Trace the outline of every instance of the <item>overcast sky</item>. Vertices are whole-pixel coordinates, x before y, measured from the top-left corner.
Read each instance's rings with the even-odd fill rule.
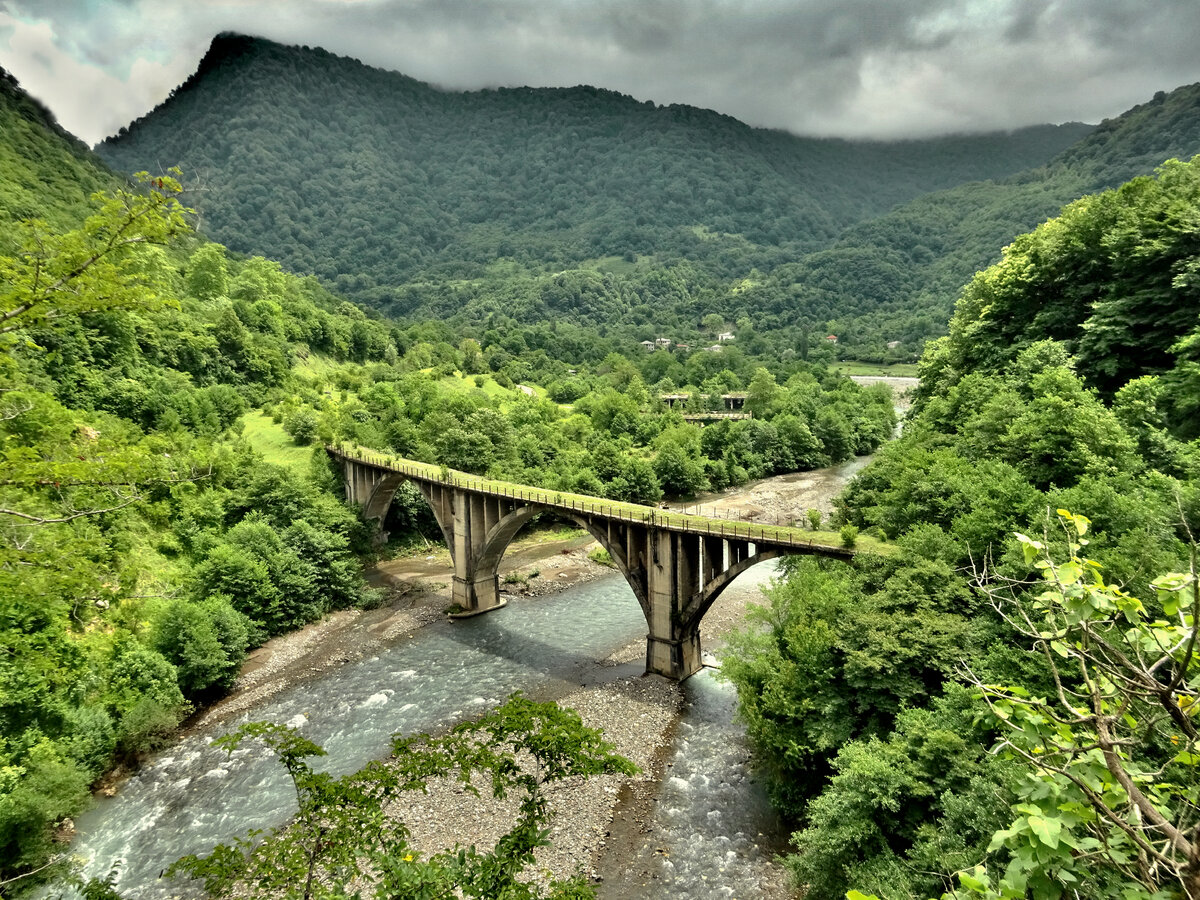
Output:
[[[213,35],[224,29],[318,47],[450,88],[596,85],[660,103],[685,103],[725,112],[753,125],[784,128],[800,134],[887,138],[1008,128],[1044,122],[1100,121],[1164,91],[1200,80],[1200,0],[0,0],[0,63],[54,111],[62,125],[92,144],[153,107],[193,71]]]

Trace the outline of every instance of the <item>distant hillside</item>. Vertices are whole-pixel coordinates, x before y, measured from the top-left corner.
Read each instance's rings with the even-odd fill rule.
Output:
[[[49,110],[22,90],[14,77],[0,67],[0,134],[5,137],[0,143],[0,229],[17,220],[38,216],[62,224],[78,211],[91,193],[114,185],[119,180],[84,144],[60,127]]]
[[[793,304],[798,296],[816,318],[864,316],[857,328],[901,339],[948,319],[960,289],[973,273],[999,260],[1001,249],[1019,235],[1058,213],[1063,206],[1087,194],[1110,189],[1140,175],[1148,175],[1169,158],[1187,160],[1200,152],[1200,85],[1190,85],[1155,98],[1097,126],[1096,130],[1047,164],[1005,179],[968,184],[918,198],[884,216],[852,226],[833,245],[776,270],[764,292]]]
[[[398,284],[434,277],[479,277],[496,258],[510,258],[525,268],[562,267],[590,258],[653,255],[664,261],[688,258],[720,276],[742,276],[753,266],[770,267],[827,245],[847,228],[919,196],[972,180],[1003,177],[1046,161],[1091,131],[1085,125],[1045,126],[1012,133],[891,143],[804,139],[781,132],[753,129],[727,116],[687,106],[661,106],[590,87],[449,92],[316,49],[289,47],[250,37],[223,35],[216,38],[196,73],[155,110],[97,148],[110,165],[125,171],[177,163],[202,189],[194,199],[210,235],[238,250],[265,254],[298,271],[310,271],[360,299],[387,306]]]

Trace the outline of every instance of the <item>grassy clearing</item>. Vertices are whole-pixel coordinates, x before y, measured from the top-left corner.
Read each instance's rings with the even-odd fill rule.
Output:
[[[293,368],[301,374],[310,377],[326,379],[335,372],[353,364],[341,363],[329,357],[311,352],[305,359],[296,358]]]
[[[243,435],[253,448],[262,455],[267,462],[283,466],[304,474],[308,474],[312,453],[312,446],[298,446],[283,429],[281,425],[274,422],[269,415],[260,411],[252,411],[242,417]]]
[[[845,375],[859,375],[901,377],[917,377],[918,373],[917,365],[900,363],[886,365],[874,363],[853,361],[845,361],[834,364],[833,369]]]
[[[509,399],[513,396],[514,391],[503,387],[497,383],[491,375],[466,375],[456,372],[455,374],[445,376],[440,379],[441,384],[455,390],[466,391],[481,390],[490,397],[497,397],[503,399]],[[482,386],[477,385],[474,380],[480,376],[483,380]]]
[[[588,264],[597,271],[623,275],[632,273],[640,267],[638,260],[630,261],[621,256],[614,255],[597,259]]]

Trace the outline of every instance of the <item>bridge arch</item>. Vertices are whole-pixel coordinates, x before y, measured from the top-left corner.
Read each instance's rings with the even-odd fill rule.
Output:
[[[736,563],[707,582],[700,591],[685,607],[683,617],[685,628],[698,628],[703,617],[724,591],[746,570],[759,563],[784,556],[785,552],[776,548],[756,548],[756,553]]]
[[[369,520],[374,519],[378,521],[381,529],[399,488],[406,481],[414,484],[431,510],[449,548],[454,548],[452,521],[448,521],[444,511],[439,509],[425,483],[404,474],[388,472],[371,489],[362,507],[363,518]],[[382,541],[386,541],[386,533],[381,532]]]
[[[498,576],[498,568],[506,550],[518,533],[538,513],[546,511],[545,507],[525,506],[514,510],[489,530],[475,561],[475,577]],[[554,510],[557,515],[575,522],[588,532],[610,555],[632,589],[644,615],[649,620],[650,610],[646,587],[637,579],[631,576],[625,549],[619,542],[610,539],[607,529],[602,529],[588,517],[564,510]]]

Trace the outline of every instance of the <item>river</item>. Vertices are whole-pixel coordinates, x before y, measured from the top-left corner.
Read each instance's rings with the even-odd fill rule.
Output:
[[[200,730],[153,759],[112,798],[103,799],[79,818],[73,850],[91,874],[102,874],[119,862],[118,888],[133,900],[177,895],[181,887],[158,878],[160,871],[183,854],[203,852],[252,828],[269,828],[286,820],[296,809],[289,782],[266,751],[244,748],[230,756],[209,746],[214,737],[243,721],[263,719],[293,725],[328,751],[320,767],[336,773],[349,772],[386,753],[391,734],[438,730],[497,704],[516,689],[540,698],[560,697],[582,685],[614,681],[640,671],[640,663],[602,667],[598,661],[644,637],[646,624],[630,588],[615,574],[472,619],[435,623],[375,655],[348,663],[281,692],[243,714],[239,720]],[[733,690],[707,670],[683,683],[684,703],[648,818],[637,827],[614,825],[612,848],[598,860],[603,898],[761,896],[779,873],[768,857],[780,849],[779,826],[752,771],[742,729],[733,720]],[[866,460],[862,458],[828,469],[764,480],[725,498],[706,498],[705,506],[753,502],[822,509]],[[771,562],[746,571],[726,592],[732,602],[754,596],[775,570]]]

